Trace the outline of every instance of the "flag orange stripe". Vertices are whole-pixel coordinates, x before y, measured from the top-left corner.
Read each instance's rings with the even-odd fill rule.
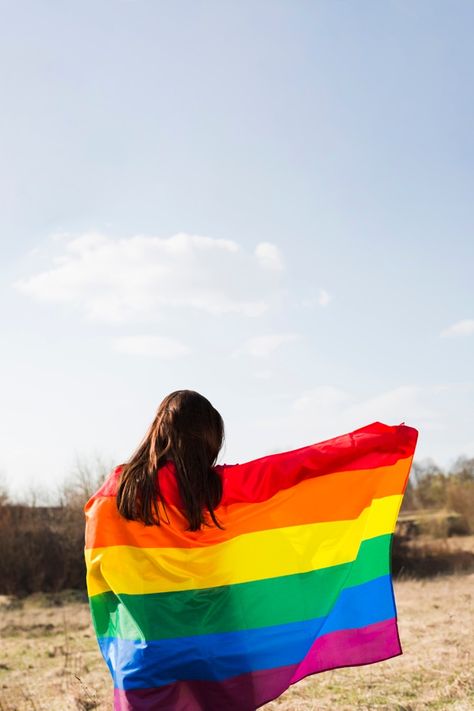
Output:
[[[335,472],[328,476],[304,480],[289,489],[284,489],[267,501],[256,503],[241,503],[218,507],[216,513],[225,530],[212,527],[195,532],[186,531],[187,523],[185,518],[177,507],[167,505],[166,514],[170,522],[157,526],[145,527],[141,522],[127,521],[120,517],[113,497],[100,497],[92,499],[86,511],[89,523],[86,529],[86,549],[122,545],[143,547],[188,548],[208,546],[224,542],[236,536],[257,531],[311,523],[357,518],[370,500],[403,493],[413,457],[399,460],[393,465],[370,469]],[[100,527],[94,526],[100,512]],[[350,492],[350,496],[344,497],[345,491]]]

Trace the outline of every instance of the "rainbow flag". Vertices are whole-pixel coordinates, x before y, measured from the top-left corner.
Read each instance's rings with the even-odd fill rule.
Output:
[[[391,575],[391,542],[419,434],[413,427],[375,422],[350,433],[292,451],[275,454],[243,464],[216,466],[223,479],[223,497],[216,513],[225,530],[211,527],[195,532],[186,531],[187,523],[182,513],[171,461],[159,470],[160,485],[166,501],[166,522],[157,527],[124,520],[117,512],[115,501],[119,466],[85,506],[87,583],[92,616],[100,649],[113,677],[115,709],[186,711],[251,711],[282,694],[290,685],[311,674],[340,667],[373,663],[402,654]]]

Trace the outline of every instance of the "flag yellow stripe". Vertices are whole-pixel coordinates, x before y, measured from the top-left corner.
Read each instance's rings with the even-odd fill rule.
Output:
[[[117,594],[141,594],[210,588],[306,572],[352,561],[356,558],[361,541],[393,532],[403,496],[393,495],[376,499],[355,519],[314,523],[273,529],[244,534],[222,543],[202,548],[141,548],[121,545],[86,550],[87,582],[89,597],[112,589]]]

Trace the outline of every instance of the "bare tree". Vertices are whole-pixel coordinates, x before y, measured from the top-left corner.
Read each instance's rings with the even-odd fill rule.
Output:
[[[54,496],[50,489],[49,489],[44,485],[37,483],[31,483],[27,490],[16,498],[16,503],[32,508],[41,507],[47,507],[53,505],[54,501]]]
[[[450,469],[450,475],[455,477],[461,482],[474,482],[474,458],[469,458],[464,455],[460,455],[456,460]]]
[[[5,505],[9,503],[10,499],[5,475],[3,471],[0,471],[0,507]]]
[[[71,472],[64,483],[60,488],[58,498],[61,506],[66,506],[70,508],[82,508],[89,498],[94,494],[104,481],[113,468],[113,463],[107,461],[101,456],[97,454],[91,457],[81,456],[77,455]]]

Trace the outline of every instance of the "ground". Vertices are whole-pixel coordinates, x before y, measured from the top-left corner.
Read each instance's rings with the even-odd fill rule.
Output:
[[[266,711],[350,711],[354,710],[417,711],[424,709],[462,711],[474,711],[474,574],[438,576],[428,580],[397,580],[394,585],[403,655],[377,664],[325,672],[308,678],[291,687],[282,697],[264,707]],[[88,607],[77,593],[67,593],[60,596],[34,595],[21,602],[6,598],[0,599],[0,711],[109,711],[111,707],[110,682],[108,672],[99,654],[90,620]]]

